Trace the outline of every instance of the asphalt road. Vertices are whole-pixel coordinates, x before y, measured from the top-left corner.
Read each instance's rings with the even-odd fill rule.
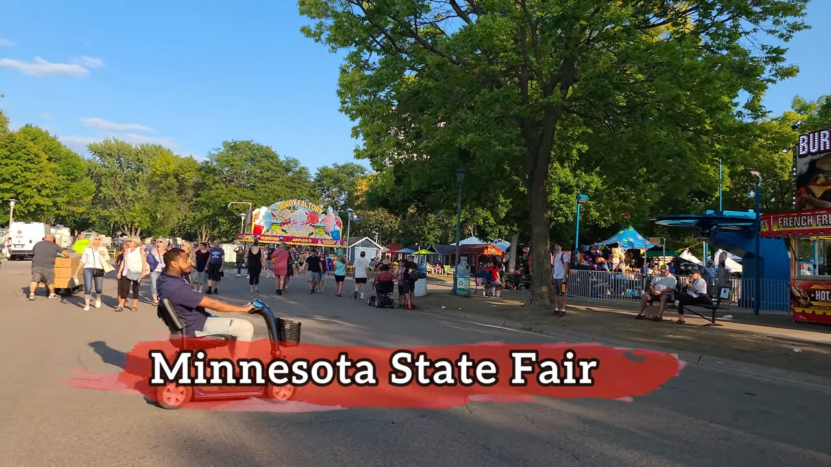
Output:
[[[13,262],[0,265],[0,306],[6,335],[0,342],[0,466],[92,465],[241,466],[401,465],[406,466],[680,466],[831,466],[831,393],[796,385],[768,381],[690,365],[662,389],[633,401],[539,399],[537,403],[501,404],[480,402],[447,410],[358,409],[297,413],[223,412],[196,410],[166,411],[147,404],[141,396],[72,388],[60,383],[76,370],[115,374],[119,369],[111,363],[138,342],[160,339],[167,331],[150,304],[141,304],[138,312],[113,313],[114,299],[106,299],[104,308],[83,312],[81,294],[61,302],[47,300],[42,294],[32,303],[22,294],[29,281],[29,262]],[[334,295],[334,281],[329,280],[325,295],[308,295],[306,285],[296,279],[286,296],[263,295],[274,308],[303,320],[303,342],[338,345],[373,345],[394,347],[461,344],[496,340],[515,343],[552,342],[555,338],[394,310],[378,310]],[[237,301],[248,299],[246,280],[230,273],[219,297]],[[105,281],[105,294],[115,293],[115,281]],[[265,336],[263,324],[250,317],[257,327],[257,337]],[[272,291],[266,280],[261,290]]]

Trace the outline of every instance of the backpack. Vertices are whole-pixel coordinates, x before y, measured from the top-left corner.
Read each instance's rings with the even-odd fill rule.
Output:
[[[153,251],[146,253],[146,260],[150,269],[150,271],[155,271],[156,268],[159,263],[155,258],[152,252]]]
[[[419,271],[417,267],[413,267],[413,263],[409,263],[407,266],[408,270],[408,277],[410,280],[415,281],[419,279]]]

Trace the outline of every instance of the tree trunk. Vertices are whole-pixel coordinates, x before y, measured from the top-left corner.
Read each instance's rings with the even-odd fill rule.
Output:
[[[531,227],[530,236],[531,243],[530,248],[532,272],[530,304],[544,306],[551,306],[552,289],[550,280],[551,274],[549,219],[546,184],[548,173],[547,163],[544,168],[540,168],[529,175],[528,193],[530,204],[530,223]]]
[[[516,262],[517,254],[519,246],[518,244],[519,236],[519,232],[515,232],[511,237],[511,242],[508,267],[509,269],[509,273],[513,273],[516,269]]]

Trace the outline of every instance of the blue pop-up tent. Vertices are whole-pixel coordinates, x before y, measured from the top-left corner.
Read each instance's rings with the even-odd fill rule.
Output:
[[[646,249],[651,247],[652,245],[648,240],[636,231],[633,227],[629,226],[628,228],[622,229],[605,241],[596,243],[595,245],[613,245],[617,244],[621,249]]]

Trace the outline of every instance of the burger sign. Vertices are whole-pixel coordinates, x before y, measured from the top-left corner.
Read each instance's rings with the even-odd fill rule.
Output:
[[[831,208],[831,128],[801,135],[797,146],[797,155],[795,163],[797,198],[796,210],[826,208]]]

